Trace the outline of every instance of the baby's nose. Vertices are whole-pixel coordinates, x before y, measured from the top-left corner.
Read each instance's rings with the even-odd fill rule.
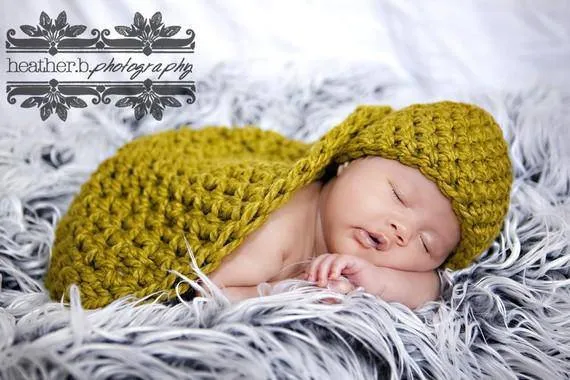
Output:
[[[409,229],[404,226],[403,224],[395,222],[393,222],[390,226],[393,232],[393,236],[396,244],[400,246],[406,246],[408,243],[410,239],[409,233]]]

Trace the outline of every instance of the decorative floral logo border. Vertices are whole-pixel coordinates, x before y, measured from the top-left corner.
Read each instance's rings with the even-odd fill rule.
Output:
[[[53,20],[46,12],[42,10],[37,26],[29,25],[21,25],[20,30],[30,38],[15,38],[16,31],[12,29],[7,30],[6,53],[47,53],[53,56],[60,53],[94,53],[106,51],[120,53],[142,53],[148,56],[153,53],[193,53],[195,46],[195,32],[191,29],[186,29],[187,38],[172,38],[181,31],[181,26],[168,26],[163,22],[161,12],[157,12],[150,18],[145,18],[139,12],[135,13],[132,24],[115,26],[115,31],[126,38],[111,39],[109,29],[91,29],[92,38],[80,38],[87,29],[85,25],[71,25],[64,10]],[[196,86],[194,81],[153,81],[149,79],[142,81],[95,82],[87,81],[60,81],[52,79],[48,81],[8,81],[6,88],[8,104],[16,104],[16,96],[27,96],[19,107],[26,108],[38,108],[43,121],[56,114],[63,122],[67,120],[68,112],[73,108],[86,108],[88,103],[80,97],[90,97],[93,104],[110,104],[112,96],[123,96],[114,103],[115,107],[129,107],[133,109],[135,119],[139,120],[147,114],[160,121],[167,107],[181,107],[182,103],[174,96],[179,95],[186,97],[186,104],[193,104],[196,99]]]
[[[87,103],[78,96],[91,96],[93,104],[107,104],[111,102],[110,96],[117,95],[125,96],[115,102],[115,107],[131,107],[134,113],[134,117],[138,120],[148,114],[152,115],[157,121],[162,119],[164,110],[168,107],[179,107],[183,105],[172,95],[182,95],[187,97],[186,104],[193,104],[196,99],[195,94],[196,90],[194,81],[181,81],[175,82],[165,81],[153,82],[152,80],[124,82],[83,82],[65,81],[59,82],[53,78],[48,82],[7,82],[7,99],[10,104],[16,104],[15,96],[29,96],[19,105],[24,108],[39,108],[41,118],[44,122],[54,113],[63,121],[66,121],[68,112],[72,108],[87,108]]]
[[[167,26],[163,23],[161,12],[157,12],[149,19],[144,17],[137,11],[130,26],[114,26],[115,31],[125,38],[109,39],[111,32],[107,29],[91,29],[92,38],[79,38],[87,29],[85,25],[70,25],[64,10],[54,19],[50,18],[46,12],[42,11],[37,26],[27,25],[21,25],[20,30],[30,38],[15,38],[16,30],[12,29],[7,30],[6,53],[20,53],[25,52],[48,53],[53,56],[59,53],[72,52],[101,52],[108,51],[126,53],[142,53],[148,56],[153,53],[193,53],[195,48],[195,32],[191,29],[186,29],[187,38],[173,38],[180,30],[181,26]]]

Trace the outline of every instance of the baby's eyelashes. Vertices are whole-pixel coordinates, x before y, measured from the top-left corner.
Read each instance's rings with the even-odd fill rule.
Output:
[[[391,187],[392,192],[394,196],[401,204],[405,206],[405,203],[402,197],[399,192],[396,188],[394,184],[391,182],[389,182]]]
[[[419,238],[422,245],[424,249],[427,254],[431,254],[430,253],[425,242],[424,238],[420,235],[419,234]]]

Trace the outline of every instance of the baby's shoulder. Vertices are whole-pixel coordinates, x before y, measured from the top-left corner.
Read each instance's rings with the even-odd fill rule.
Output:
[[[284,266],[305,261],[312,256],[314,248],[314,233],[316,217],[316,210],[315,203],[318,199],[315,192],[321,186],[318,184],[310,184],[296,192],[290,200],[274,213],[271,217],[275,220],[279,227],[277,232],[280,236],[279,239],[283,245],[283,262]],[[287,278],[293,273],[294,267],[291,270],[281,274],[280,277]]]
[[[280,222],[283,227],[287,227],[287,231],[281,231],[284,233],[291,232],[295,237],[299,238],[300,237],[296,234],[302,231],[307,231],[307,227],[314,227],[313,209],[315,208],[315,201],[317,200],[315,192],[320,186],[319,184],[310,184],[298,190],[286,203],[273,213],[270,217]]]

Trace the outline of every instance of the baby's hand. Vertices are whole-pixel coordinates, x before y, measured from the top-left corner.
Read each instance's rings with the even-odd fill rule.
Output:
[[[346,295],[347,291],[334,289],[347,284],[336,281],[343,275],[353,286],[361,287],[368,293],[374,294],[389,302],[400,302],[411,308],[416,308],[429,301],[436,300],[439,296],[440,289],[439,278],[436,271],[418,272],[397,270],[397,269],[375,266],[367,261],[356,256],[341,254],[323,254],[314,259],[306,270],[306,280],[315,281],[320,288],[331,284],[333,289]]]
[[[342,283],[339,282],[342,276],[346,277],[352,285],[361,286],[359,279],[362,277],[361,274],[372,266],[369,262],[356,256],[343,254],[322,254],[313,260],[310,265],[306,270],[306,280],[316,282],[318,286],[323,287],[332,282],[332,286],[337,285],[343,287]]]

